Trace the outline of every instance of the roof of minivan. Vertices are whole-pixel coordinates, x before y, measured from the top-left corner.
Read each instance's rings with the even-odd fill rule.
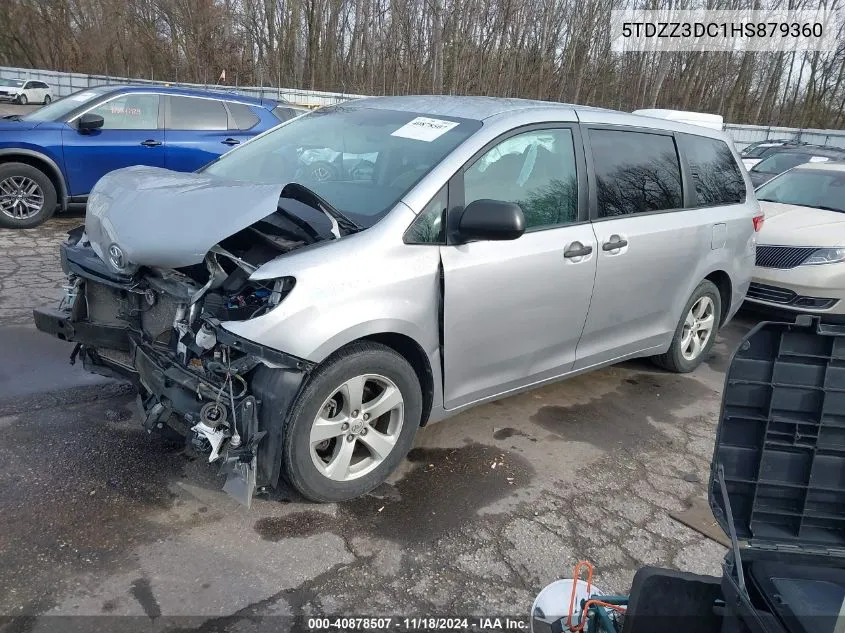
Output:
[[[714,138],[727,139],[722,131],[692,124],[643,116],[621,111],[582,105],[525,99],[471,96],[416,95],[409,96],[367,97],[348,102],[356,107],[362,107],[423,113],[434,116],[449,116],[477,120],[481,121],[498,115],[535,110],[552,110],[557,109],[575,111],[579,120],[589,123],[627,125],[682,132]]]
[[[535,108],[563,108],[580,111],[592,110],[609,112],[610,110],[570,104],[528,99],[473,96],[416,95],[412,96],[371,97],[354,100],[355,106],[384,109],[417,112],[435,115],[481,120],[504,113]]]

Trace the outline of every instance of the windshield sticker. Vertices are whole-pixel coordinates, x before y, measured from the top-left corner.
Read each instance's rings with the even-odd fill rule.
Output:
[[[85,101],[96,95],[95,93],[89,92],[82,92],[77,94],[66,97],[67,100],[72,101]]]
[[[393,136],[423,141],[430,142],[438,138],[445,133],[459,125],[459,123],[445,120],[423,117],[417,117],[390,134]]]
[[[830,159],[828,157],[812,156],[809,160],[810,163],[826,162]]]

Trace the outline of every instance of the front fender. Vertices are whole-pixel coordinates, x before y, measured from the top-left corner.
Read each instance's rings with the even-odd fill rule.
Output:
[[[27,147],[0,147],[0,159],[14,158],[16,156],[26,157],[27,159],[38,161],[48,173],[47,175],[55,182],[58,183],[57,196],[62,209],[67,208],[68,193],[65,178],[62,170],[59,164],[61,157],[54,157],[37,146]]]

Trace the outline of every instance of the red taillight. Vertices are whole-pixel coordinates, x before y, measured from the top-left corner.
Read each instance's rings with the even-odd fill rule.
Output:
[[[762,228],[764,223],[765,218],[765,214],[761,214],[753,217],[753,226],[755,232],[759,232]]]

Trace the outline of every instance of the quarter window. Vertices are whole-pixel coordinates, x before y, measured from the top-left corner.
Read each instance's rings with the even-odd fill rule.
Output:
[[[248,130],[258,124],[260,119],[249,106],[239,103],[229,102],[228,107],[233,119],[235,129],[244,130]]]
[[[445,185],[416,218],[406,233],[405,242],[409,244],[445,244],[445,220],[447,209],[447,190]]]
[[[511,137],[497,144],[478,159],[464,172],[465,205],[480,199],[491,199],[516,203],[520,206],[525,217],[527,229],[547,228],[574,222],[578,220],[578,198],[577,173],[572,131],[565,128],[531,131]]]
[[[589,131],[590,143],[595,171],[598,212],[599,217],[611,217],[682,208],[682,193],[680,167],[674,142],[672,136],[626,131],[593,129]]]
[[[712,206],[741,203],[745,197],[745,183],[732,152],[724,141],[698,136],[684,134],[679,136],[680,144],[689,165],[696,196],[695,207]]]
[[[223,102],[211,99],[170,96],[170,111],[166,129],[177,130],[228,130],[227,114]]]
[[[104,121],[103,129],[132,130],[150,130],[158,128],[159,95],[150,94],[141,94],[129,93],[102,104],[91,110],[91,113],[102,116]]]

